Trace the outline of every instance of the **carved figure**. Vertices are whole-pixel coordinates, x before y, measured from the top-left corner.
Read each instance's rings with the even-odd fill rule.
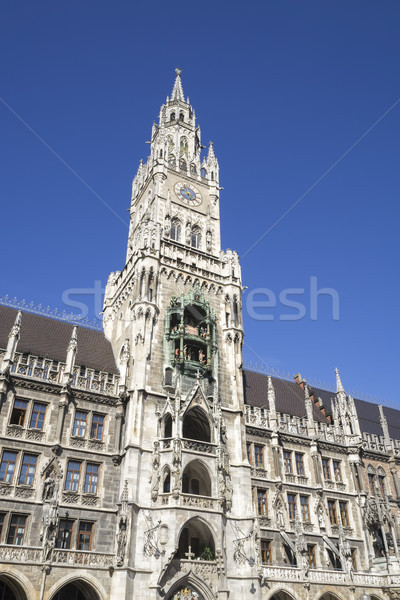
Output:
[[[158,471],[153,471],[150,481],[151,481],[151,497],[153,501],[156,501],[158,496],[159,490],[160,476]]]
[[[117,537],[117,565],[122,567],[124,560],[127,540],[127,530],[126,532],[127,524],[127,519],[126,515],[121,515],[119,525],[119,529]]]
[[[43,495],[43,500],[52,500],[54,496],[55,486],[55,478],[49,475],[45,480],[44,482]]]

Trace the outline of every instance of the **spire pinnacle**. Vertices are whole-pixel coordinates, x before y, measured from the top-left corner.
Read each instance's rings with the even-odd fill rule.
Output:
[[[342,384],[339,373],[339,371],[336,367],[335,371],[336,377],[336,391],[337,393],[345,391]]]
[[[215,155],[213,147],[213,142],[211,141],[209,142],[208,159],[215,159]]]
[[[176,75],[176,77],[174,85],[171,96],[171,101],[176,100],[180,100],[184,103],[184,96],[181,79],[181,75],[182,71],[179,67],[175,69]]]

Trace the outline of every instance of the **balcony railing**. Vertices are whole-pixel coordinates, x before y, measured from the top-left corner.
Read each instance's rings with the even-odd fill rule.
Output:
[[[94,567],[108,567],[113,565],[114,561],[114,554],[85,551],[72,550],[54,549],[52,555],[52,563],[57,564],[61,564],[77,566]]]
[[[400,582],[400,576],[375,574],[362,572],[353,572],[353,581],[354,585],[380,588],[392,585],[398,585]],[[310,569],[307,578],[311,583],[325,584],[342,585],[349,582],[349,578],[346,572],[340,570],[330,569]],[[296,567],[276,566],[266,566],[262,566],[263,576],[266,580],[279,580],[298,581],[303,579],[302,570]]]
[[[39,357],[23,355],[17,353],[12,367],[11,372],[19,376],[42,380],[51,383],[62,383],[66,364]],[[114,396],[118,395],[118,375],[86,368],[75,366],[72,380],[72,386],[81,389]]]
[[[109,567],[114,564],[115,554],[88,551],[53,549],[49,560],[52,564],[56,564],[72,566],[99,567]],[[0,545],[0,562],[13,562],[23,564],[39,564],[43,562],[43,547],[38,547],[7,545]]]

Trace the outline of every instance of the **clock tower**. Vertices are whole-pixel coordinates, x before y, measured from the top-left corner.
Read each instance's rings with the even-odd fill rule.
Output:
[[[158,122],[152,126],[149,158],[141,162],[133,182],[126,264],[122,271],[111,273],[107,284],[104,305],[104,329],[113,346],[119,364],[124,392],[119,411],[118,431],[122,458],[120,525],[117,537],[120,547],[119,566],[113,577],[115,593],[125,597],[174,599],[183,590],[191,591],[195,599],[227,598],[235,588],[238,575],[249,577],[249,564],[245,560],[240,567],[231,550],[241,544],[238,526],[246,539],[246,552],[254,556],[257,551],[251,508],[247,506],[251,497],[250,469],[246,454],[243,416],[241,278],[237,252],[221,250],[219,204],[220,200],[219,169],[212,142],[203,157],[200,131],[193,108],[183,93],[180,70],[176,68],[176,77],[172,92],[161,108]]]

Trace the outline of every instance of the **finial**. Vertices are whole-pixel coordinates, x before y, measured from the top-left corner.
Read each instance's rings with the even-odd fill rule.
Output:
[[[181,80],[181,75],[182,71],[179,67],[175,69],[176,74],[176,78],[174,84],[174,85],[171,96],[171,101],[178,100],[184,102],[184,95]]]
[[[344,392],[344,390],[340,377],[338,368],[335,369],[336,379],[336,392]]]

